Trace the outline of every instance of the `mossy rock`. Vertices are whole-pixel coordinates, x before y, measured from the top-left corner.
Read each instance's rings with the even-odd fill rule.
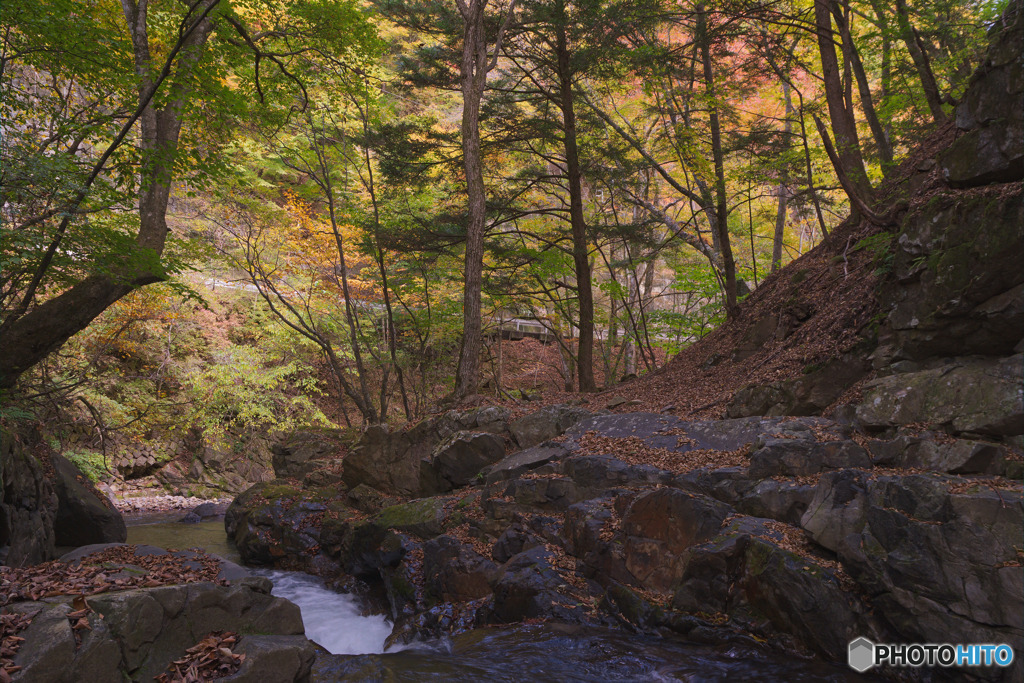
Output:
[[[429,539],[439,535],[443,532],[450,515],[444,506],[448,499],[442,498],[425,498],[385,508],[373,518],[372,522],[380,527],[411,534],[423,539]]]

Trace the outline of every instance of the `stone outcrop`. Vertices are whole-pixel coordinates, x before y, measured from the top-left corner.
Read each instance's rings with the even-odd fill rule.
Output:
[[[545,407],[521,418],[510,424],[509,429],[514,440],[520,449],[527,449],[559,436],[581,420],[591,416],[590,411],[577,406],[560,404]]]
[[[80,546],[97,543],[122,542],[127,539],[127,529],[120,513],[106,496],[94,487],[90,481],[70,462],[58,454],[49,454],[54,471],[54,486],[58,499],[57,515],[55,521],[55,541],[58,546]]]
[[[1024,435],[1024,362],[1019,355],[997,359],[967,359],[926,370],[896,374],[874,380],[865,385],[863,402],[856,408],[856,418],[863,427],[875,429],[921,423],[942,427],[954,434],[981,434],[996,437]]]
[[[12,680],[28,683],[75,683],[79,681],[116,682],[127,680],[151,680],[212,631],[233,631],[242,635],[235,651],[247,654],[240,670],[222,681],[307,681],[318,648],[305,638],[301,614],[294,604],[270,595],[271,583],[265,578],[251,576],[239,566],[224,562],[220,578],[232,580],[230,585],[192,583],[106,593],[88,597],[84,628],[77,619],[69,620],[68,614],[82,608],[71,603],[81,598],[62,596],[9,604],[7,611],[32,615],[31,624],[18,635],[25,639],[14,658],[15,665],[21,667]],[[61,561],[74,562],[86,554],[109,546],[96,544],[64,557]],[[149,555],[167,554],[163,549],[139,546],[136,552]]]
[[[366,485],[388,494],[415,496],[425,492],[422,487],[437,485],[438,471],[432,467],[439,456],[435,452],[438,446],[458,432],[465,432],[463,439],[472,439],[471,434],[487,434],[503,436],[508,433],[508,409],[487,407],[460,413],[452,410],[440,416],[424,420],[408,429],[393,429],[387,425],[374,425],[367,428],[358,444],[344,459],[343,481],[350,488]]]
[[[274,474],[276,478],[302,478],[313,471],[317,466],[317,461],[339,456],[343,448],[340,430],[319,429],[321,430],[306,429],[291,433],[280,442],[271,447]]]
[[[3,484],[0,508],[2,515],[0,526],[0,555],[4,564],[12,566],[21,566],[43,562],[56,557],[55,523],[59,501],[52,482],[46,475],[42,464],[14,434],[0,430],[0,462]]]
[[[109,499],[101,492],[70,462],[54,452],[33,433],[23,437],[0,431],[0,466],[2,470],[3,488],[0,497],[0,553],[5,564],[12,566],[34,564],[55,558],[57,546],[77,546],[92,543],[124,541],[127,533],[124,521]]]
[[[1024,12],[1011,3],[1006,15],[994,25],[992,31],[997,33],[983,63],[972,77],[967,90],[955,112],[956,127],[963,133],[940,157],[945,178],[953,187],[967,187],[996,182],[1010,182],[1024,179],[1024,77],[1022,73],[1021,46],[1024,42]]]

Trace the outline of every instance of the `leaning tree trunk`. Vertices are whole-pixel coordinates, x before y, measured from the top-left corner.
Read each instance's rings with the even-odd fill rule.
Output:
[[[166,214],[186,102],[192,91],[191,79],[213,26],[207,17],[220,0],[204,0],[196,6],[198,19],[171,49],[178,56],[172,82],[160,109],[153,105],[154,90],[170,75],[169,61],[155,82],[147,26],[147,14],[126,0],[122,4],[132,39],[136,72],[139,77],[138,96],[140,130],[139,149],[141,155],[139,209],[140,224],[134,247],[147,258],[135,259],[135,264],[151,264],[162,255],[168,232]],[[132,265],[115,274],[92,274],[59,295],[30,310],[25,301],[25,312],[7,319],[0,330],[0,390],[12,388],[22,374],[59,348],[72,336],[86,327],[108,307],[138,287],[163,280],[165,276],[148,265]],[[76,206],[67,211],[59,230],[64,231]],[[102,167],[102,162],[95,170],[89,182],[96,178]],[[80,205],[88,188],[83,188],[78,197]]]

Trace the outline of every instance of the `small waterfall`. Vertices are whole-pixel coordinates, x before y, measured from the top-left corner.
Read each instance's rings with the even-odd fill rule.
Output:
[[[300,607],[307,637],[334,654],[370,654],[383,652],[385,639],[391,634],[392,626],[383,615],[362,616],[355,601],[351,596],[334,591],[325,586],[322,580],[309,574],[276,570],[252,570],[270,579],[274,583],[273,595],[287,599]]]

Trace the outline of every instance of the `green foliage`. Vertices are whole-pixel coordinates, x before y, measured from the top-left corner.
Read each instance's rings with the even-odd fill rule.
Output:
[[[98,482],[109,477],[111,472],[107,469],[106,461],[102,453],[89,449],[65,449],[61,453],[80,470],[85,475],[94,483]]]
[[[286,431],[303,424],[330,424],[309,397],[320,393],[316,380],[305,375],[296,362],[267,367],[260,352],[250,347],[237,347],[229,351],[215,355],[215,363],[197,374],[188,378],[185,388],[197,407],[194,415],[196,424],[209,431]],[[289,396],[288,391],[303,392]]]
[[[871,255],[876,276],[881,276],[891,272],[895,256],[893,248],[894,234],[882,232],[871,236],[863,238],[853,245],[852,251],[865,251]]]

